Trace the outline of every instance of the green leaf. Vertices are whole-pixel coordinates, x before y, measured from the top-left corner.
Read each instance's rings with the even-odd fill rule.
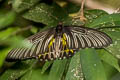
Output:
[[[11,27],[9,28],[8,28],[4,30],[3,29],[0,33],[0,44],[7,45],[14,47],[22,47],[20,46],[30,48],[31,44],[32,45],[28,40],[24,40],[23,37],[19,36],[12,36],[15,35],[16,32],[20,30],[20,28],[18,27]]]
[[[94,9],[92,10],[88,10],[84,11],[85,15],[85,16],[87,19],[86,24],[85,22],[85,26],[90,27],[94,28],[92,27],[94,26],[88,26],[95,21],[97,19],[103,16],[108,15],[108,13],[102,10]]]
[[[72,25],[83,26],[84,23],[81,21],[79,20],[81,19],[75,19],[71,17],[66,17],[63,21],[64,25],[69,26],[67,25],[71,26]]]
[[[12,6],[15,11],[17,12],[21,12],[26,10],[30,8],[40,1],[42,0],[13,0],[12,2]]]
[[[120,41],[120,35],[119,37],[120,33],[119,29],[115,30],[117,29],[113,29],[107,30],[109,29],[105,30],[104,30],[112,39],[113,40],[113,44],[112,44],[106,48],[112,55],[119,59],[120,59],[120,45],[119,47]],[[117,32],[117,30],[118,30],[118,31]]]
[[[15,21],[16,15],[16,13],[12,11],[10,12],[9,12],[5,14],[0,15],[0,29],[4,28],[11,24]]]
[[[67,72],[65,80],[83,80],[84,78],[81,67],[80,57],[80,53],[79,52],[77,53],[73,56],[69,65],[68,72]]]
[[[33,26],[30,30],[31,32],[35,34],[35,32],[36,34],[38,30],[39,29]]]
[[[50,67],[53,62],[51,61],[47,62],[46,62],[42,68],[41,74],[42,72],[42,74],[45,73],[46,70]]]
[[[48,80],[48,78],[47,74],[43,74],[45,75],[41,74],[41,69],[39,68],[36,69],[32,69],[27,72],[20,80]]]
[[[2,66],[7,55],[11,48],[7,48],[0,51],[0,69],[1,67]]]
[[[48,79],[51,80],[61,80],[63,74],[66,66],[67,60],[68,59],[63,59],[65,60],[56,60],[53,64],[51,69],[50,72]]]
[[[14,31],[16,31],[20,28],[16,27],[12,27],[14,28],[8,28],[4,30],[0,31],[0,39],[4,39],[3,40],[8,38],[9,37],[14,33],[16,32]]]
[[[99,50],[98,51],[98,52],[100,56],[101,60],[102,60],[115,68],[120,72],[120,68],[118,63],[118,59],[117,59],[107,51],[106,51],[103,49]]]
[[[53,26],[57,25],[60,20],[61,22],[63,18],[67,17],[67,15],[64,10],[61,10],[63,9],[56,4],[55,3],[50,6],[46,4],[42,3],[35,6],[35,7],[29,10],[29,11],[24,14],[23,15],[24,18],[31,20],[35,22],[40,22],[47,25],[52,26]]]
[[[10,62],[9,61],[9,65],[12,64],[13,64],[13,66],[11,65],[13,67],[11,67],[5,71],[3,75],[1,77],[0,75],[0,80],[9,80],[7,79],[12,80],[16,80],[22,76],[27,72],[30,70],[32,69],[30,68],[34,65],[34,61],[36,60],[29,60],[22,62],[18,62],[14,64]]]
[[[96,19],[104,15],[107,15],[107,13],[104,11],[103,10],[97,10],[96,8],[95,10],[86,10],[86,11],[84,11],[85,17],[87,18],[87,21],[85,23],[81,21],[80,21],[80,18],[78,18],[77,19],[73,17],[70,17],[70,15],[74,15],[75,14],[76,15],[76,13],[78,14],[78,12],[75,13],[69,14],[69,17],[66,19],[64,21],[68,23],[69,22],[69,24],[68,25],[77,25],[77,26],[81,26],[82,25],[82,26],[85,25],[86,27],[93,27],[93,26],[89,26]],[[70,17],[70,18],[69,18]]]
[[[115,74],[119,72],[112,66],[105,62],[102,62],[104,67],[105,72],[106,74],[107,80],[110,80],[113,76]]]
[[[120,73],[115,74],[112,78],[112,79],[109,80],[120,80]]]
[[[115,23],[113,22],[120,21],[120,17],[119,19],[120,15],[119,13],[117,13],[115,14],[104,15],[96,19],[91,23],[88,25],[86,26],[90,26],[94,27],[107,24],[107,23],[111,24],[110,23],[114,26],[115,26]]]
[[[107,80],[105,73],[104,68],[102,64],[98,55],[94,49],[85,49],[80,51],[81,55],[80,54],[82,69],[86,80]]]
[[[19,47],[19,48],[23,47],[30,48],[32,46],[32,42],[31,44],[28,40],[24,40],[21,36],[14,36],[16,37],[11,37],[4,39],[0,39],[1,44],[5,44],[10,46],[14,48]]]

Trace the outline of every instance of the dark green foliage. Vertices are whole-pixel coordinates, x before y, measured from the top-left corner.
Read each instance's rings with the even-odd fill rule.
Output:
[[[93,49],[84,49],[86,50],[82,50],[80,51],[81,55],[80,57],[81,59],[82,70],[83,70],[85,77],[87,80],[107,80],[107,79],[103,66],[103,64],[102,64],[98,55],[98,53],[95,53],[97,52]]]
[[[54,27],[61,21],[65,25],[83,25],[83,23],[79,19],[75,19],[69,16],[69,14],[75,13],[79,10],[80,6],[76,6],[76,4],[73,4],[69,2],[64,6],[60,6],[61,3],[56,0],[52,1],[53,0],[48,1],[48,0],[8,0],[0,0],[0,2],[3,1],[0,5],[0,80],[17,80],[15,79],[24,80],[83,80],[84,77],[85,79],[86,80],[118,80],[120,79],[119,75],[120,69],[119,65],[120,53],[120,15],[119,13],[109,14],[101,10],[87,10],[85,11],[85,15],[87,19],[86,23],[84,25],[88,27],[95,28],[102,28],[100,30],[108,34],[113,40],[113,44],[110,46],[106,48],[102,49],[87,49],[81,50],[75,54],[76,55],[69,59],[50,61],[52,62],[46,62],[46,63],[35,60],[30,59],[30,60],[12,62],[5,62],[5,58],[10,49],[15,47],[18,46],[25,46],[29,47],[30,45],[31,44],[27,45],[26,46],[27,42],[23,42],[23,39],[37,32],[47,28]],[[107,27],[108,28],[103,28],[103,27]]]

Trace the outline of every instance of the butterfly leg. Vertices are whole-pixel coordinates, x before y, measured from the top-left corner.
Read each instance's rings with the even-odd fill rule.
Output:
[[[48,57],[49,59],[53,60],[52,56],[50,56],[54,53],[50,53],[54,51],[52,50],[53,48],[53,43],[55,42],[55,38],[52,38],[48,46],[48,54],[49,52]]]
[[[72,49],[69,49],[67,45],[67,41],[65,40],[67,40],[64,34],[63,33],[62,42],[63,48],[62,52],[62,56],[63,58],[67,57],[67,58],[73,54],[70,53],[74,53]]]
[[[60,59],[63,58],[66,47],[67,49],[67,44],[65,35],[63,34],[61,39],[62,43],[62,47],[61,52]]]

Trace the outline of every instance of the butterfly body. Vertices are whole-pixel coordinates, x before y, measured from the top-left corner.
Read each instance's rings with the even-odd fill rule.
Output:
[[[30,58],[35,58],[40,60],[41,61],[46,61],[50,60],[61,59],[68,58],[74,55],[75,52],[81,49],[88,48],[103,48],[108,46],[112,43],[112,39],[106,34],[102,32],[95,29],[93,29],[85,27],[79,26],[63,26],[62,24],[58,24],[56,28],[51,28],[45,31],[41,32],[38,33],[26,39],[27,40],[31,43],[33,44],[31,48],[30,49],[26,48],[18,48],[11,50],[8,54],[7,58],[8,60],[12,59],[14,60],[19,59],[17,60],[22,60]]]

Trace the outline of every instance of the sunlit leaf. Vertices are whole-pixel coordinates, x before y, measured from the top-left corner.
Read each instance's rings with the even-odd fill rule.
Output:
[[[6,39],[15,33],[15,31],[16,31],[20,28],[17,27],[13,27],[15,28],[10,28],[0,31],[0,39],[4,39],[2,40]]]
[[[33,27],[29,30],[31,30],[31,32],[35,34],[36,32],[37,34],[38,28],[34,27]]]
[[[0,68],[2,66],[6,57],[8,53],[11,49],[12,48],[7,48],[0,51]]]
[[[0,17],[0,29],[4,28],[11,24],[15,21],[16,15],[17,14],[13,11],[6,13],[1,16]]]

